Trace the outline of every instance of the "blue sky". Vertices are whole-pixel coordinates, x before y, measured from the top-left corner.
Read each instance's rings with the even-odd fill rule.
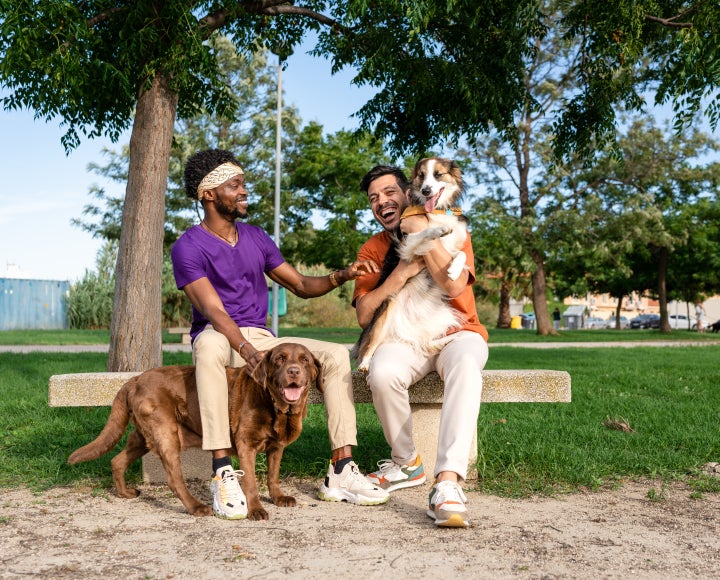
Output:
[[[10,112],[0,110],[0,176],[0,278],[19,270],[19,277],[76,281],[88,270],[95,270],[95,259],[102,242],[70,224],[72,218],[81,216],[84,206],[91,201],[88,191],[93,184],[105,187],[109,192],[123,194],[124,186],[103,181],[101,177],[86,170],[89,162],[105,162],[100,152],[103,146],[118,149],[129,140],[129,131],[115,145],[105,139],[84,140],[78,148],[66,156],[60,141],[63,132],[59,119],[49,123],[33,119],[32,111]],[[309,57],[301,47],[288,61],[288,66],[282,75],[284,103],[298,108],[303,122],[317,121],[330,133],[343,129],[355,128],[358,123],[351,117],[374,93],[370,87],[359,88],[351,84],[353,72],[348,69],[332,76],[330,61]]]

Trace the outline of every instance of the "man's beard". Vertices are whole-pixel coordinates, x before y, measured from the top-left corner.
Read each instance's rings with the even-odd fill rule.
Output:
[[[238,208],[237,204],[227,207],[223,204],[218,204],[216,207],[219,214],[230,217],[234,220],[239,219],[244,219],[248,217],[248,211]]]

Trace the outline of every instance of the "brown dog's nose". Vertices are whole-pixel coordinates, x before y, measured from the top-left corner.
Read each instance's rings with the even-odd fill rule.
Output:
[[[300,367],[298,366],[291,366],[286,369],[287,374],[292,378],[295,379],[300,375],[301,371]]]

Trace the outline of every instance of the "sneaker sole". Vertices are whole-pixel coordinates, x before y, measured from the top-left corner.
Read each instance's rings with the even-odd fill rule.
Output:
[[[234,515],[229,515],[218,509],[213,502],[213,512],[214,516],[220,519],[231,520],[239,520],[247,518],[247,512]],[[215,490],[213,485],[211,484],[210,488],[211,494],[215,495]],[[244,499],[242,503],[247,503]]]
[[[464,519],[462,514],[458,513],[451,514],[447,519],[441,520],[437,518],[433,510],[427,510],[427,515],[435,521],[435,525],[439,527],[461,528],[465,528],[470,526],[469,522]]]
[[[214,510],[213,509],[214,516],[220,519],[231,520],[238,520],[245,519],[247,518],[247,514],[240,514],[233,516],[227,515],[221,512]]]
[[[339,491],[334,492],[323,486],[318,490],[318,498],[324,501],[337,502],[342,502],[344,501],[355,505],[368,506],[380,505],[389,501],[389,495],[382,498],[375,498]]]
[[[424,474],[421,478],[409,480],[404,480],[400,482],[394,483],[386,487],[382,486],[375,478],[369,478],[371,482],[380,487],[389,493],[400,489],[408,488],[421,485],[425,483],[428,480]]]

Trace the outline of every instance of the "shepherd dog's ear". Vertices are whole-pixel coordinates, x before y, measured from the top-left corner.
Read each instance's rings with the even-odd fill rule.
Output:
[[[249,373],[251,378],[261,386],[265,387],[268,376],[272,373],[271,367],[272,365],[271,361],[272,349],[271,350],[265,351],[261,360],[252,372],[253,373]]]
[[[316,373],[315,379],[315,383],[316,387],[320,393],[324,393],[324,377],[323,368],[321,363],[314,355],[313,357]]]

